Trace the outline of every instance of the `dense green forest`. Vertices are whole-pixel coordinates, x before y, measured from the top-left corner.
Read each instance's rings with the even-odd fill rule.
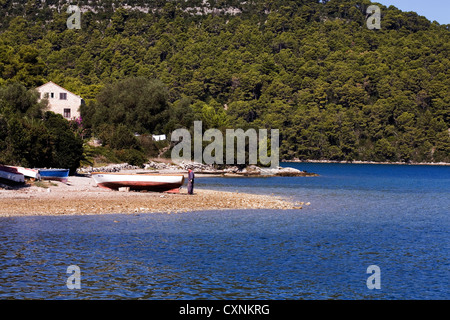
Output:
[[[74,1],[81,9],[81,29],[68,29],[66,22],[69,16],[66,0],[28,1],[24,4],[6,0],[0,0],[0,86],[7,91],[18,83],[29,90],[50,80],[83,97],[87,104],[81,109],[83,121],[83,138],[100,137],[106,149],[114,150],[113,157],[131,157],[125,150],[133,150],[132,162],[142,162],[143,157],[157,154],[159,146],[133,134],[167,134],[180,127],[192,129],[194,120],[202,120],[204,128],[255,128],[280,129],[280,159],[315,159],[379,161],[450,162],[450,87],[449,70],[450,35],[449,25],[440,25],[416,14],[381,5],[381,29],[369,30],[366,25],[368,0],[255,0],[242,2],[237,0],[139,1],[128,0]],[[0,151],[8,149],[8,139],[15,134],[13,121],[18,121],[23,128],[29,120],[39,127],[46,116],[37,112],[32,116],[24,116],[28,111],[7,112],[0,108]],[[1,155],[0,161],[25,158],[11,153],[8,157]],[[5,100],[0,94],[0,103],[14,105],[15,101]],[[74,128],[74,137],[80,137],[80,128]]]

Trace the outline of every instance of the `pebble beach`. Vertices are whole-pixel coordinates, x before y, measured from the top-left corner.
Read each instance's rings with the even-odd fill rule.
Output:
[[[261,195],[233,192],[227,192],[194,188],[194,195],[189,195],[185,186],[182,187],[179,193],[137,192],[121,192],[98,187],[93,179],[88,176],[71,176],[66,183],[54,181],[30,182],[23,187],[0,189],[0,217],[32,215],[76,215],[124,213],[128,214],[145,213],[179,213],[193,211],[231,209],[301,209],[303,204],[290,201],[271,195]]]

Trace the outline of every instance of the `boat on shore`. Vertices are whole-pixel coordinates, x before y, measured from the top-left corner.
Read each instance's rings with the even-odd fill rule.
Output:
[[[67,182],[69,174],[69,169],[54,169],[52,168],[48,169],[40,168],[42,169],[38,169],[41,179],[46,180],[52,180],[64,182]]]
[[[26,177],[34,179],[39,180],[41,179],[40,174],[38,169],[33,169],[21,167],[13,166],[8,166],[8,167],[16,169],[18,172],[22,174]]]
[[[128,188],[131,190],[143,190],[159,192],[168,192],[177,193],[184,182],[184,174],[135,174],[113,173],[94,172],[91,176],[99,187],[117,190],[120,188]]]
[[[18,171],[18,170],[13,167],[6,166],[2,165],[0,165],[0,179],[2,179],[7,182],[20,183],[24,183],[25,181],[24,175]]]

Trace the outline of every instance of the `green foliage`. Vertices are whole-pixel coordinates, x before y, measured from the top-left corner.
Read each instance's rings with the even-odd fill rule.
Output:
[[[118,159],[123,162],[136,166],[142,166],[148,159],[144,153],[135,149],[124,149],[120,150],[117,150],[115,153]]]
[[[87,166],[94,166],[94,167],[106,165],[112,163],[118,163],[121,161],[117,157],[113,150],[108,147],[99,146],[95,147],[85,143],[84,147],[84,151],[83,158],[80,165]]]
[[[83,110],[91,119],[91,124],[95,129],[97,134],[103,130],[102,125],[109,125],[123,131],[120,126],[141,133],[153,133],[156,131],[162,130],[164,122],[168,117],[168,110],[167,91],[162,82],[157,80],[148,80],[142,77],[134,78],[128,78],[113,84],[105,86],[97,95],[96,102],[89,106]]]
[[[126,3],[134,9],[126,9],[121,0],[95,1],[79,0],[77,5],[92,9],[82,13],[82,29],[69,31],[66,26],[66,3],[59,1],[43,2],[39,8],[30,2],[20,9],[9,0],[0,6],[0,85],[19,81],[29,89],[51,80],[84,97],[87,102],[81,109],[86,132],[101,137],[106,147],[116,150],[131,149],[149,155],[155,152],[151,143],[145,146],[133,134],[167,134],[180,127],[192,129],[194,120],[202,120],[205,128],[267,128],[280,129],[280,158],[397,161],[450,161],[449,129],[450,125],[449,29],[414,13],[405,13],[393,7],[380,6],[382,14],[381,30],[369,30],[366,26],[366,9],[372,3],[368,0],[295,0],[256,0],[250,1],[224,0],[158,1],[131,0]],[[7,118],[14,103],[30,118],[38,117],[40,107],[31,108],[18,87],[1,101],[0,128],[29,131],[20,120]],[[39,138],[17,133],[14,143],[24,146]],[[13,149],[9,149],[2,158],[32,157],[17,154]],[[217,9],[214,14],[194,14],[196,8]],[[240,9],[240,14],[233,15],[225,10]],[[6,150],[5,140],[1,140],[0,147]],[[0,137],[8,138],[4,130]]]
[[[73,172],[78,168],[83,152],[81,138],[77,137],[70,128],[69,122],[62,117],[51,112],[42,113],[46,105],[38,102],[36,92],[28,90],[20,84],[11,84],[0,88],[0,163],[30,167],[49,167],[68,168]]]
[[[2,103],[0,106],[0,111],[6,112],[9,110],[15,113],[19,113],[24,116],[34,118],[42,117],[44,109],[46,108],[46,103],[43,101],[38,103],[38,93],[33,90],[27,90],[25,86],[24,86],[19,83],[11,83],[11,84],[0,88],[0,96]]]
[[[49,166],[59,168],[66,168],[70,169],[71,173],[74,173],[79,166],[83,153],[83,140],[78,136],[76,136],[70,128],[69,122],[63,118],[60,114],[56,114],[52,112],[46,112],[44,116],[44,124],[48,131],[52,145],[52,157]]]
[[[99,128],[99,132],[98,137],[101,139],[103,146],[107,146],[113,149],[135,148],[139,147],[138,146],[137,140],[128,127],[122,124],[118,124],[117,126],[109,124],[102,124]]]

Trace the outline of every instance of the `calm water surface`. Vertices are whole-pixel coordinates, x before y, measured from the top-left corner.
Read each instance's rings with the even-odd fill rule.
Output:
[[[198,188],[280,195],[289,199],[312,203],[301,210],[243,210],[192,212],[180,214],[158,214],[0,218],[0,299],[449,299],[449,258],[450,167],[436,166],[365,165],[347,164],[285,164],[305,170],[320,173],[320,177],[224,178],[198,178],[195,183]],[[66,287],[69,265],[78,265],[81,271],[81,290],[71,290]],[[381,268],[381,289],[368,290],[366,282],[369,275],[366,271],[371,264]]]

